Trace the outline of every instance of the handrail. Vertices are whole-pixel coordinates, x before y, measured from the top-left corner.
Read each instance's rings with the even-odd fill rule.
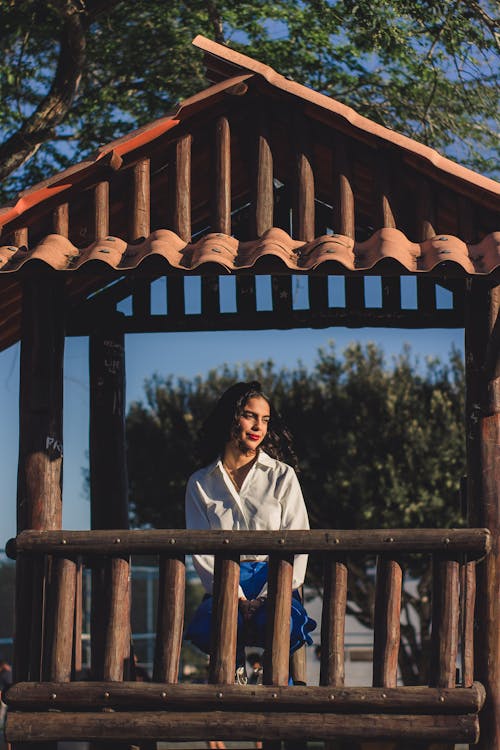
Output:
[[[416,552],[445,553],[464,552],[471,559],[483,557],[491,549],[491,536],[488,529],[480,528],[458,529],[379,529],[351,530],[227,531],[223,530],[199,531],[173,529],[163,530],[151,530],[25,531],[9,541],[6,548],[7,555],[14,559],[18,553],[95,556],[100,555],[113,556],[166,553],[170,550],[175,554],[234,552],[241,554],[266,554],[272,552],[290,554],[317,552],[329,552],[355,554],[387,554]]]

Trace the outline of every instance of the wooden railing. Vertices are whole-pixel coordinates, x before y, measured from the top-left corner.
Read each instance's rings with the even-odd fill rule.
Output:
[[[478,713],[485,699],[482,685],[473,682],[472,630],[474,603],[474,561],[487,554],[491,542],[487,529],[412,530],[244,532],[166,530],[67,532],[24,532],[8,545],[8,553],[30,565],[42,590],[26,601],[26,616],[40,620],[32,631],[42,632],[41,643],[35,649],[41,668],[8,690],[7,738],[11,741],[69,740],[252,739],[282,740],[356,738],[465,742],[478,741]],[[432,624],[433,669],[429,686],[396,687],[398,653],[400,645],[401,557],[409,553],[432,554],[434,573]],[[324,556],[323,609],[321,627],[321,670],[319,686],[288,686],[293,555],[300,553],[319,554]],[[185,555],[194,553],[215,554],[214,607],[209,682],[205,685],[177,684],[184,617]],[[269,554],[268,618],[263,687],[234,685],[240,555]],[[373,687],[344,687],[344,631],[349,560],[361,555],[378,555],[374,631]],[[159,555],[160,584],[153,684],[124,681],[130,646],[130,606],[129,555]],[[103,655],[99,681],[72,681],[73,644],[78,562],[83,560],[96,569],[105,567],[105,602],[101,629],[91,637],[103,639],[100,647],[92,653]],[[460,650],[464,666],[460,685],[456,686],[456,663]],[[16,649],[30,648],[30,644],[16,643]]]

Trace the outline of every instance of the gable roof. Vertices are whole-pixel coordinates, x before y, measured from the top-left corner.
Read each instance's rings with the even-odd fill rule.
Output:
[[[140,270],[148,273],[346,273],[484,275],[493,273],[500,265],[500,234],[498,230],[500,184],[439,155],[435,150],[369,120],[343,104],[286,78],[258,61],[198,35],[193,43],[205,52],[207,76],[213,85],[182,102],[175,111],[102,147],[92,157],[22,192],[13,203],[0,209],[0,283],[3,287],[0,314],[8,333],[0,337],[0,349],[19,337],[21,293],[19,283],[24,273],[42,268],[68,272],[68,304],[79,304],[103,286],[102,273],[125,275]],[[253,217],[260,199],[265,219],[258,232]],[[214,141],[214,134],[223,120],[226,128],[225,140]],[[213,195],[218,192],[220,205],[214,208]],[[296,161],[301,163],[301,175],[295,172]],[[217,161],[226,158],[225,168]]]

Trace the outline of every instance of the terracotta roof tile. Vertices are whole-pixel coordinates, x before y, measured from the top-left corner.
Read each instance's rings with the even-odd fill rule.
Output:
[[[55,270],[73,271],[97,261],[118,272],[133,271],[146,261],[155,258],[165,263],[165,273],[169,270],[197,271],[206,272],[208,264],[216,266],[216,271],[222,273],[254,268],[265,273],[266,263],[279,264],[293,272],[317,271],[321,266],[328,272],[335,265],[349,271],[368,272],[387,261],[394,262],[407,272],[429,272],[443,263],[453,263],[464,272],[470,274],[488,274],[500,266],[500,232],[492,233],[475,245],[468,245],[454,235],[440,235],[420,243],[411,242],[399,229],[385,228],[377,231],[366,241],[358,242],[341,235],[323,235],[307,243],[292,239],[283,229],[271,228],[259,239],[243,243],[235,238],[221,233],[207,234],[196,242],[187,243],[171,230],[163,229],[157,230],[139,244],[129,244],[117,237],[106,237],[79,251],[67,238],[54,234],[48,235],[30,251],[9,246],[0,247],[0,275],[8,275],[35,261],[43,262]]]

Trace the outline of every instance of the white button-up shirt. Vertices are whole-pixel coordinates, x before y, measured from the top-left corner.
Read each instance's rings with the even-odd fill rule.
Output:
[[[260,530],[309,529],[309,522],[301,489],[296,474],[292,467],[271,457],[260,449],[256,460],[243,482],[239,494],[227,473],[220,458],[208,466],[197,471],[189,478],[186,490],[186,528],[199,530],[223,529],[232,530]],[[212,555],[193,555],[193,563],[207,592],[212,594],[214,569],[214,559]],[[296,555],[294,560],[293,579],[293,589],[298,588],[304,581],[307,563],[307,555]],[[242,556],[241,560],[268,560],[266,555]],[[259,594],[266,594],[267,585]],[[241,586],[238,595],[243,596]]]

